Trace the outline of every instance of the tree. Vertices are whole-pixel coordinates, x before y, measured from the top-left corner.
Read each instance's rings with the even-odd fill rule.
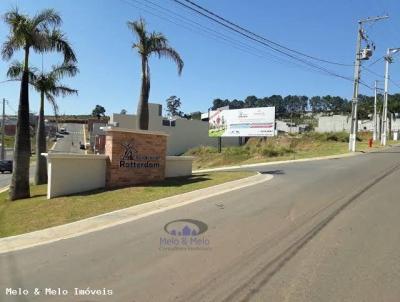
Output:
[[[170,47],[167,38],[162,33],[154,32],[149,33],[146,28],[146,24],[143,18],[137,21],[129,21],[128,24],[129,29],[137,36],[137,42],[132,45],[133,48],[137,50],[141,58],[142,80],[140,97],[138,103],[137,115],[138,129],[147,130],[149,122],[149,117],[148,102],[150,90],[150,73],[149,60],[150,56],[154,54],[161,58],[163,57],[168,58],[175,62],[177,66],[179,76],[181,73],[184,65],[183,61],[177,51]]]
[[[76,58],[74,52],[70,46],[63,33],[58,29],[62,22],[62,20],[58,13],[51,9],[44,10],[32,17],[22,14],[15,8],[5,14],[3,18],[10,30],[7,40],[3,43],[1,52],[4,60],[10,60],[16,51],[23,50],[24,54],[24,68],[21,80],[19,105],[18,110],[18,120],[15,138],[14,153],[14,171],[12,177],[9,194],[11,200],[26,198],[30,196],[29,177],[29,167],[31,151],[29,119],[29,56],[31,50],[41,53],[50,51],[54,51],[63,53],[65,62],[76,62]]]
[[[211,109],[211,110],[215,110],[222,107],[228,106],[230,105],[230,101],[227,99],[223,100],[218,98],[213,100],[213,105]]]
[[[104,107],[100,105],[96,105],[96,106],[92,111],[92,116],[94,116],[100,118],[102,115],[104,118],[106,111]]]
[[[257,101],[258,101],[257,97],[253,95],[254,96],[248,96],[244,101],[244,108],[252,108],[256,107]]]
[[[127,110],[126,109],[122,109],[120,113],[120,114],[125,115],[127,114]]]
[[[193,120],[201,120],[201,114],[203,114],[199,111],[194,112],[190,113],[190,118]]]
[[[46,135],[45,131],[44,112],[44,99],[46,98],[52,106],[55,113],[58,112],[58,106],[55,98],[61,95],[62,97],[73,94],[77,94],[77,90],[72,89],[64,85],[60,84],[60,79],[65,76],[75,76],[79,70],[74,63],[64,63],[58,66],[53,66],[50,72],[46,73],[44,72],[38,73],[36,68],[30,68],[29,77],[29,81],[36,91],[40,93],[40,102],[38,122],[36,137],[36,162],[34,182],[38,185],[47,183],[47,159],[40,154],[47,152]],[[7,76],[12,79],[21,80],[24,68],[23,64],[18,62],[14,62],[9,69],[7,73]]]
[[[167,109],[166,110],[170,116],[178,116],[182,117],[184,112],[180,111],[181,103],[180,98],[179,98],[175,96],[170,96],[166,101],[166,105]]]

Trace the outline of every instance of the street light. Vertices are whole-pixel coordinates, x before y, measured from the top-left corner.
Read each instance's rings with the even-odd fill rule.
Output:
[[[386,63],[385,64],[385,74],[384,95],[384,102],[382,116],[382,128],[381,141],[381,145],[386,146],[387,138],[387,116],[388,96],[388,92],[389,70],[389,64],[393,62],[393,55],[399,51],[400,51],[400,48],[388,48],[387,51],[385,58]]]

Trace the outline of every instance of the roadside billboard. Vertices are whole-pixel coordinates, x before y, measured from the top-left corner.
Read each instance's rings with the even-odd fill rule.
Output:
[[[214,137],[253,137],[257,136],[259,137],[274,136],[275,132],[275,107],[259,107],[255,108],[250,108],[229,110],[224,108],[221,108],[214,111],[210,112],[209,123],[209,136]]]

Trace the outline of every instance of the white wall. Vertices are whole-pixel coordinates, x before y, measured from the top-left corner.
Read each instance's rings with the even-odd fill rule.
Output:
[[[165,177],[171,177],[188,176],[192,175],[192,167],[193,157],[189,156],[167,156],[166,161],[166,168]]]
[[[316,129],[317,132],[333,132],[350,131],[351,117],[349,116],[338,115],[334,115],[332,116],[322,116],[318,118],[318,126]]]
[[[88,191],[105,187],[106,173],[106,164],[107,156],[103,155],[89,155],[66,153],[51,153],[47,154],[42,154],[47,157],[48,165],[48,188],[47,197],[48,199],[59,196]]]
[[[160,114],[159,104],[149,104],[149,131],[160,131],[169,134],[167,141],[167,155],[178,155],[187,151],[188,149],[199,146],[212,146],[217,147],[218,143],[218,139],[209,137],[208,134],[208,122],[196,120],[189,120],[180,118],[176,118],[175,127],[167,126],[163,126],[162,122],[164,118]],[[110,124],[117,122],[119,127],[123,128],[132,129],[136,128],[136,115],[129,115],[113,114],[110,119]],[[239,141],[239,138],[222,138],[222,145],[227,146],[238,145]]]

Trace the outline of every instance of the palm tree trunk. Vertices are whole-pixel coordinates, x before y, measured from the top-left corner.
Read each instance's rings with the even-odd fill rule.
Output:
[[[148,130],[149,122],[149,115],[148,104],[150,85],[150,81],[148,71],[148,64],[147,59],[144,55],[142,58],[142,75],[141,92],[138,104],[137,115],[137,128],[143,130]]]
[[[36,138],[36,157],[35,180],[35,184],[38,185],[47,183],[47,161],[45,157],[40,154],[47,152],[46,151],[46,136],[45,132],[44,113],[44,92],[41,92],[40,106],[38,124]]]
[[[15,138],[14,153],[13,173],[10,187],[9,196],[11,200],[15,200],[30,197],[29,176],[29,171],[31,150],[30,131],[29,106],[29,76],[28,72],[29,54],[29,48],[25,47],[25,51],[24,72],[22,78],[20,92],[20,98],[18,110],[18,118]]]

